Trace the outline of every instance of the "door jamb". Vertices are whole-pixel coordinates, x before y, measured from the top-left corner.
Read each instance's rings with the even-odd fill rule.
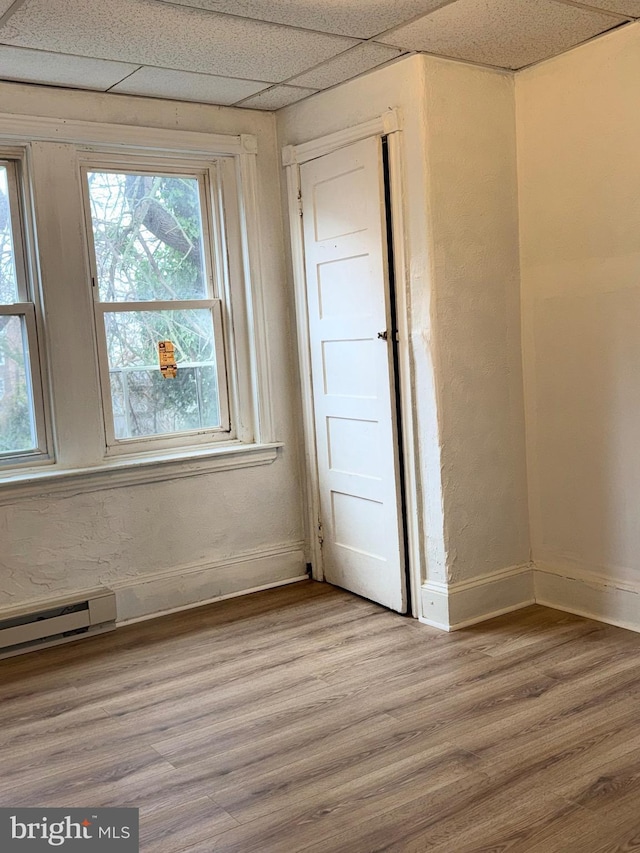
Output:
[[[315,422],[311,378],[311,359],[307,304],[301,193],[300,164],[373,136],[388,136],[391,209],[387,212],[391,217],[394,248],[398,342],[399,395],[403,424],[403,454],[405,469],[405,492],[408,551],[406,555],[410,569],[410,588],[407,593],[411,600],[411,611],[416,618],[421,614],[420,603],[422,552],[417,474],[418,470],[418,449],[415,442],[413,365],[410,344],[408,256],[404,220],[404,192],[401,119],[400,110],[395,108],[372,120],[302,144],[285,146],[282,150],[282,162],[286,171],[287,189],[301,385],[306,471],[307,519],[313,579],[324,580],[323,558],[321,544],[322,537],[315,431]]]

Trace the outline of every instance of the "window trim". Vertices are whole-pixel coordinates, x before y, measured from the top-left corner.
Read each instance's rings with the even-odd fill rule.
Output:
[[[195,449],[187,448],[179,452],[169,452],[108,459],[100,465],[77,468],[44,467],[40,466],[13,472],[0,480],[0,506],[12,504],[24,499],[49,496],[69,497],[97,491],[193,477],[223,471],[270,465],[277,459],[283,443],[249,444],[235,441],[213,447]]]
[[[236,341],[237,329],[225,328],[230,346],[228,370],[237,371],[235,356],[240,346],[245,348],[249,366],[245,387],[239,386],[232,416],[237,425],[237,438],[205,449],[182,448],[180,452],[158,453],[151,461],[140,454],[113,461],[105,455],[95,465],[86,459],[91,443],[83,441],[81,448],[69,448],[68,435],[64,451],[57,435],[57,458],[42,458],[35,466],[33,459],[0,470],[0,500],[9,501],[20,496],[24,486],[31,495],[48,492],[44,485],[67,478],[71,481],[112,478],[115,466],[131,472],[130,482],[136,482],[139,468],[158,465],[167,469],[167,475],[158,479],[169,479],[182,464],[195,469],[194,474],[218,469],[217,463],[211,467],[201,464],[205,456],[214,461],[224,459],[226,468],[266,463],[260,460],[265,454],[272,462],[282,444],[275,437],[266,301],[262,286],[260,220],[258,202],[257,138],[251,134],[232,135],[128,125],[0,113],[0,145],[5,152],[11,147],[32,165],[34,150],[40,142],[74,146],[77,161],[83,152],[119,155],[125,150],[133,156],[196,157],[221,160],[225,167],[220,183],[229,186],[229,178],[233,179],[233,191],[224,198],[225,209],[237,216],[240,247],[229,252],[238,273],[246,311],[246,328],[243,341]],[[35,216],[34,230],[41,224],[38,199],[46,195],[41,180],[51,171],[40,150],[34,169],[36,184],[32,173],[24,193]],[[59,349],[63,344],[47,340],[47,353]],[[43,269],[42,278],[55,279],[57,270]],[[48,359],[42,365],[43,382],[47,387]],[[68,395],[63,395],[63,402],[52,399],[53,409],[63,407]],[[68,415],[58,427],[58,432],[68,430]],[[70,187],[64,192],[67,200],[77,191]],[[48,299],[38,278],[41,299]],[[34,269],[38,268],[39,256],[34,255]],[[35,313],[41,319],[39,302]],[[51,247],[53,235],[45,240]]]

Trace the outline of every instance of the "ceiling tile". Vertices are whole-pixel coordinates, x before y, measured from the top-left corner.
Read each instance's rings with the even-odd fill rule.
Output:
[[[582,0],[587,5],[632,17],[640,17],[640,0]]]
[[[458,0],[433,13],[377,39],[406,49],[430,52],[450,57],[513,69],[517,69],[561,52],[616,25],[619,20],[609,15],[548,0]]]
[[[369,42],[359,45],[333,59],[329,60],[319,67],[296,77],[288,82],[297,85],[321,89],[329,87],[368,71],[402,54],[400,49]]]
[[[15,0],[0,0],[0,16],[5,14],[10,8],[14,4]]]
[[[0,79],[104,91],[137,69],[138,65],[25,49],[0,45]]]
[[[182,5],[195,7],[320,31],[363,38],[369,38],[390,28],[441,6],[444,0],[353,0],[347,2],[343,0],[289,0],[194,0],[171,0]]]
[[[295,87],[286,85],[276,86],[242,101],[239,106],[265,110],[276,110],[300,100],[315,93],[313,89]]]
[[[27,0],[0,29],[0,42],[21,46],[168,68],[278,83],[353,46],[354,40],[336,36],[312,33],[186,7],[146,0]]]
[[[166,69],[143,67],[111,89],[114,92],[216,104],[232,104],[265,88],[268,84],[260,82]]]

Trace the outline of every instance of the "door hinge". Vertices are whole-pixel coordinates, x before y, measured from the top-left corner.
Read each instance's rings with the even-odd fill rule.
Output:
[[[298,190],[297,198],[298,210],[299,216],[302,217],[303,216],[302,195],[301,190]]]
[[[381,340],[387,341],[391,339],[396,342],[399,342],[399,333],[397,330],[389,332],[388,329],[377,333],[377,338]]]
[[[321,548],[322,546],[324,541],[323,528],[322,521],[318,521],[318,541]]]

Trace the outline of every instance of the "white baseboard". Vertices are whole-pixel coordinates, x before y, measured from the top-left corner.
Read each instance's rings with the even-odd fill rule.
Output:
[[[297,542],[268,549],[238,555],[224,560],[186,566],[109,584],[116,594],[118,625],[155,617],[235,596],[300,580],[307,578],[304,544]]]
[[[634,631],[640,632],[640,584],[614,580],[574,565],[537,561],[533,564],[514,567],[470,580],[449,584],[431,581],[423,584],[421,592],[422,611],[421,622],[446,631],[454,631],[535,603]]]
[[[447,584],[436,582],[426,582],[422,587],[421,595],[422,609],[421,622],[446,631],[454,631],[535,603],[532,565],[525,564],[490,573],[471,580]]]
[[[627,582],[614,580],[571,565],[563,565],[537,561],[534,570],[534,583],[536,602],[541,605],[575,614],[620,627],[640,632],[640,585]]]

